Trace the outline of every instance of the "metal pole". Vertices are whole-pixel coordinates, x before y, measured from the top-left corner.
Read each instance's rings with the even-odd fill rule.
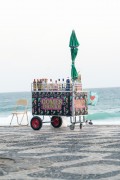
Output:
[[[73,122],[75,122],[75,114],[74,101],[74,96],[75,98],[74,91],[74,79],[72,82],[72,112]]]

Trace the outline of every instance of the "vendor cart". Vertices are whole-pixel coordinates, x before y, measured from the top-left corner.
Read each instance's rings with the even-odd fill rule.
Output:
[[[40,79],[36,87],[36,81],[33,82],[32,87],[32,111],[33,117],[31,120],[31,126],[34,130],[38,130],[42,127],[43,123],[48,123],[44,121],[44,116],[49,116],[51,125],[55,128],[59,128],[62,124],[63,118],[65,116],[70,118],[71,126],[70,124],[70,129],[74,129],[76,123],[80,123],[80,128],[82,128],[81,116],[84,116],[88,114],[87,97],[87,92],[83,91],[82,92],[81,78],[79,78],[79,75],[75,67],[75,59],[77,55],[79,43],[76,36],[75,32],[73,29],[70,39],[69,47],[70,47],[72,63],[71,70],[71,81],[70,79],[66,79],[65,83],[60,84],[55,81],[55,83],[49,84],[47,80],[48,79]]]
[[[80,127],[80,129],[82,128],[82,124],[81,115],[82,117],[88,114],[87,97],[87,91],[82,91],[81,88],[81,84],[79,83],[70,83],[69,88],[70,89],[66,88],[68,85],[64,84],[64,89],[57,89],[53,88],[53,89],[50,88],[50,84],[46,84],[44,88],[43,85],[41,90],[35,89],[33,88],[34,84],[32,82],[32,114],[33,116],[30,123],[32,128],[32,129],[37,130],[41,129],[43,124],[46,123],[51,123],[51,124],[54,128],[58,128],[62,126],[63,118],[64,116],[69,117],[71,125],[70,124],[70,129],[73,130],[75,126],[76,123],[79,123]],[[45,116],[49,116],[50,120],[51,121],[45,121]],[[62,83],[61,86],[58,83],[58,87],[62,87]],[[54,83],[53,86],[54,88]]]

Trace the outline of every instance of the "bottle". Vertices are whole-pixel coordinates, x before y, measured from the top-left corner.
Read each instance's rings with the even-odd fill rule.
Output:
[[[45,91],[49,90],[48,89],[48,79],[45,78],[44,81],[45,85],[44,83],[45,87]]]
[[[39,79],[37,79],[37,89],[39,92]]]
[[[42,88],[42,79],[40,79],[39,82],[39,89],[41,92]]]
[[[80,83],[81,83],[81,75],[82,74],[78,73],[78,77],[77,82]]]
[[[50,91],[54,90],[53,89],[53,84],[52,79],[50,79],[49,88]]]
[[[70,81],[69,77],[67,77],[66,82],[66,91],[70,91]]]
[[[64,79],[62,79],[62,91],[66,90],[65,89],[65,86]]]
[[[60,81],[60,79],[58,79],[58,90],[61,91],[62,89],[62,85]]]
[[[33,91],[36,91],[37,87],[36,80],[34,78],[33,85]]]
[[[58,91],[58,87],[57,80],[55,80],[54,89],[56,91]]]
[[[42,78],[40,84],[41,82],[41,91],[43,91],[44,87],[43,80]]]
[[[81,75],[82,74],[78,73],[78,79],[76,81],[77,85],[76,83],[76,91],[82,91],[82,84],[81,79]]]
[[[46,87],[45,86],[45,79],[42,79],[42,90],[44,91]]]

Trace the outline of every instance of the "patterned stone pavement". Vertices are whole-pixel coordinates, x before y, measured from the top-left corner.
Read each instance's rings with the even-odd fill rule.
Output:
[[[120,180],[120,126],[92,126],[88,125],[84,127],[80,131],[79,126],[76,126],[74,130],[71,130],[67,127],[55,129],[50,126],[43,125],[42,129],[38,131],[32,130],[30,126],[28,127],[24,126],[18,127],[0,127],[0,179],[4,180],[5,179],[19,179],[17,180],[26,179],[31,179],[38,180],[36,179],[49,180],[64,180],[62,179],[71,180],[73,179],[78,180],[86,180],[84,179],[93,180]]]

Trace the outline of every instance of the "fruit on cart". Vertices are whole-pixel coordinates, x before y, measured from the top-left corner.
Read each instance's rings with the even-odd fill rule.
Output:
[[[31,120],[30,125],[31,123],[31,127],[35,130],[39,130],[42,126],[42,121],[40,117],[36,116],[34,116]]]
[[[57,128],[61,127],[62,123],[62,118],[59,116],[52,116],[51,121],[51,125],[55,128]]]

